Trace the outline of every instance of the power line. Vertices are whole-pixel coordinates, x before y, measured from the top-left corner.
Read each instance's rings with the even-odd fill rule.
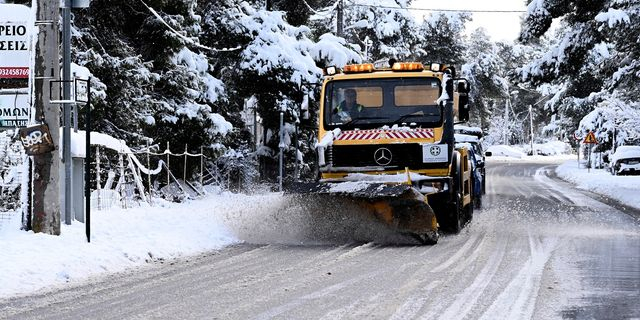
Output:
[[[422,11],[441,12],[453,12],[476,13],[524,13],[527,11],[521,10],[485,10],[463,9],[444,9],[422,8],[406,8],[387,6],[376,5],[360,4],[355,4],[354,2],[353,6],[369,7],[385,9],[404,10]]]

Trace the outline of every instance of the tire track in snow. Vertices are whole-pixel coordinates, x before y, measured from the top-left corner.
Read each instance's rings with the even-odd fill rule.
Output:
[[[473,234],[470,239],[468,239],[462,247],[461,247],[443,263],[435,267],[430,271],[433,273],[439,273],[444,271],[457,261],[462,259],[472,247],[478,248],[477,244],[480,236],[479,234]]]
[[[535,237],[529,233],[530,256],[513,280],[507,286],[488,309],[483,314],[480,320],[517,319],[532,319],[535,310],[535,306],[545,266],[558,244],[558,238],[546,238],[547,242],[543,242],[539,237]]]
[[[315,291],[297,298],[287,303],[270,309],[252,318],[258,320],[264,320],[273,318],[280,315],[301,305],[336,292],[353,285],[356,283],[367,279],[376,277],[383,273],[383,270],[363,274],[359,276]]]
[[[437,280],[429,283],[426,287],[422,288],[413,294],[404,304],[399,307],[396,311],[389,319],[392,320],[402,320],[406,319],[415,318],[426,303],[427,301],[433,299],[428,295],[431,291],[442,284],[442,281]]]
[[[441,303],[439,305],[448,305],[448,308],[441,313],[434,310],[421,318],[426,320],[431,319],[462,319],[467,316],[476,303],[483,295],[483,293],[496,274],[503,259],[508,241],[508,239],[498,239],[498,245],[494,250],[487,263],[481,271],[476,275],[472,284],[461,293],[456,295],[454,301],[449,304]]]

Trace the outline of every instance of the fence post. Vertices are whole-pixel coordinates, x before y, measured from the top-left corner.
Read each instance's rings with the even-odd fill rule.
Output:
[[[185,144],[184,159],[183,177],[183,181],[186,183],[187,179],[186,181],[187,162],[187,158],[188,148],[187,144]]]
[[[203,152],[203,148],[201,145],[200,152],[200,167],[201,171],[200,180],[200,184],[203,192],[204,194],[204,187],[203,182],[204,170],[203,159],[204,157]]]
[[[125,184],[126,182],[125,177],[125,173],[122,154],[118,152],[118,162],[120,174],[119,182],[120,190],[119,190],[123,207],[125,210],[127,207],[126,201]]]
[[[147,173],[148,179],[148,184],[149,200],[149,204],[152,205],[152,196],[151,187],[152,189],[151,182],[151,176],[150,172]],[[147,140],[147,148],[146,152],[147,158],[147,170],[150,171],[150,142],[151,141]]]
[[[97,189],[96,187],[97,193],[97,206],[98,210],[101,210],[101,189],[100,160],[100,148],[98,144],[96,147],[96,179]]]
[[[167,142],[167,147],[165,151],[165,152],[167,155],[167,186],[171,185],[170,184],[170,146],[168,140]]]

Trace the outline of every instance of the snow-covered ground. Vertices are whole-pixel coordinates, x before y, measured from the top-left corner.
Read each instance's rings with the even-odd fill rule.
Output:
[[[587,170],[584,165],[578,166],[577,155],[571,155],[566,153],[567,148],[561,143],[554,142],[545,144],[535,145],[536,150],[544,150],[552,156],[527,156],[522,147],[518,147],[502,145],[493,145],[486,150],[492,152],[492,156],[487,158],[488,162],[534,161],[539,162],[563,162],[556,170],[557,176],[574,184],[579,188],[603,195],[616,200],[627,205],[640,209],[640,197],[636,196],[640,193],[640,176],[614,176],[609,173],[608,169],[595,169]]]
[[[40,289],[70,282],[76,282],[101,273],[121,271],[128,268],[142,265],[151,260],[168,259],[195,254],[220,248],[238,241],[223,221],[240,209],[250,208],[250,203],[264,201],[258,196],[253,196],[251,201],[247,200],[248,196],[225,193],[210,195],[203,199],[190,201],[185,203],[172,203],[156,201],[152,207],[148,205],[128,210],[93,211],[91,218],[91,243],[86,242],[84,223],[75,222],[69,226],[63,224],[60,237],[21,231],[20,226],[21,217],[19,213],[3,213],[4,220],[0,226],[0,298],[14,295],[27,294]]]
[[[612,176],[607,169],[594,169],[588,170],[582,166],[579,167],[577,160],[566,161],[555,170],[559,177],[575,184],[580,188],[604,195],[610,198],[617,200],[625,205],[634,207],[640,209],[640,176]]]

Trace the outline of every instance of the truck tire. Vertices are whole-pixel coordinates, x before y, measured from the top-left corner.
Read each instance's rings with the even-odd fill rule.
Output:
[[[456,196],[453,204],[452,203],[448,221],[445,223],[447,224],[446,229],[450,232],[456,234],[460,232],[464,223],[464,212],[462,204],[462,200],[460,194],[456,192]]]

